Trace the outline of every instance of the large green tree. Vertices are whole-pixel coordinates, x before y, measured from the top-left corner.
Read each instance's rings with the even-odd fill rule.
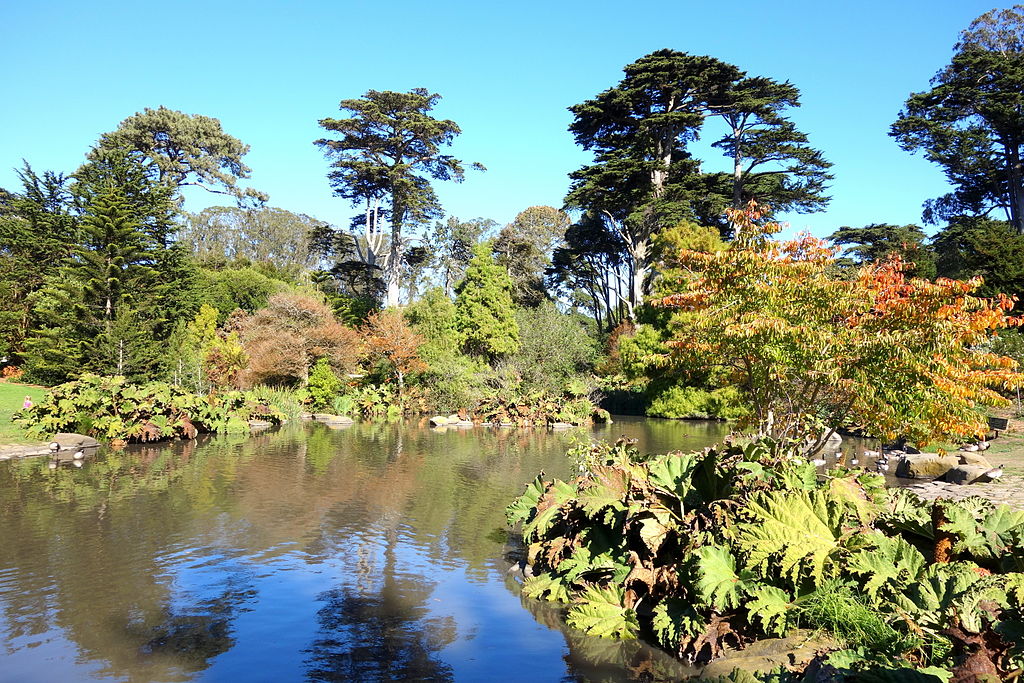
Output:
[[[16,347],[31,374],[37,381],[58,382],[87,370],[150,377],[161,372],[162,345],[180,319],[191,319],[200,304],[201,294],[195,268],[184,249],[170,239],[177,213],[174,189],[149,175],[139,157],[122,150],[98,152],[67,180],[50,173],[39,176],[27,168],[23,175],[25,190],[13,200],[19,224],[44,252],[32,265],[33,245],[12,243],[12,261],[34,266],[35,276],[28,278],[21,305],[27,312],[24,351]]]
[[[720,228],[723,234],[736,231],[725,219],[726,209],[740,210],[751,199],[777,210],[815,211],[825,207],[829,164],[787,117],[786,110],[799,105],[799,92],[794,85],[760,77],[749,77],[737,67],[708,56],[696,56],[663,48],[624,67],[625,77],[614,87],[585,102],[569,107],[575,118],[570,128],[578,144],[595,153],[594,162],[572,173],[572,183],[565,206],[591,213],[590,220],[602,219],[622,243],[628,288],[623,304],[630,319],[649,292],[655,274],[652,241],[658,232],[691,217]],[[730,173],[703,173],[688,147],[709,120],[724,123],[726,131],[713,145],[722,149],[732,162]]]
[[[731,189],[730,204],[733,210],[742,209],[751,199],[770,206],[775,211],[815,212],[824,209],[830,198],[825,195],[826,184],[833,177],[827,172],[831,165],[819,151],[809,146],[807,137],[784,114],[786,109],[799,106],[799,90],[788,81],[781,83],[765,77],[746,77],[732,84],[720,105],[712,110],[727,125],[727,132],[712,145],[722,149],[732,162],[732,172],[724,175]],[[706,216],[705,220],[711,224],[716,216]],[[736,233],[735,224],[729,226],[731,232]]]
[[[625,256],[626,249],[620,234],[609,226],[608,222],[592,212],[586,212],[566,230],[563,245],[554,250],[551,264],[546,271],[546,282],[550,289],[569,301],[571,305],[588,311],[595,322],[598,332],[614,328],[623,321],[631,264]],[[652,244],[652,261],[655,252]]]
[[[27,370],[38,380],[61,381],[81,371],[138,375],[152,369],[158,356],[153,330],[155,322],[146,308],[146,299],[156,282],[156,271],[152,268],[155,247],[133,216],[131,208],[120,188],[113,186],[93,198],[79,224],[79,243],[61,269],[37,295],[34,313],[41,323],[26,343]]]
[[[381,258],[386,284],[385,304],[389,306],[398,305],[401,287],[402,255],[406,248],[404,229],[410,225],[421,224],[440,214],[440,205],[430,180],[463,180],[464,172],[461,160],[442,152],[461,131],[455,121],[434,118],[430,113],[441,97],[422,88],[416,88],[406,93],[370,90],[362,98],[342,100],[339,106],[346,118],[324,118],[319,123],[325,130],[337,135],[337,139],[322,138],[315,142],[332,161],[332,170],[327,175],[335,194],[365,207],[365,228],[367,243],[372,236],[382,234],[378,223],[385,219],[391,222],[386,254]]]
[[[70,178],[51,172],[37,173],[26,163],[18,173],[23,187],[19,193],[4,192],[0,202],[0,354],[16,364],[32,323],[32,294],[40,289],[62,264],[77,242],[77,221],[71,205],[69,188]]]
[[[470,354],[493,359],[516,351],[520,347],[519,330],[515,316],[515,309],[511,296],[511,282],[505,270],[495,262],[491,252],[491,243],[485,242],[474,247],[474,256],[467,267],[465,276],[456,289],[455,312],[455,327],[465,351]]]
[[[545,270],[551,266],[554,251],[564,244],[565,233],[571,223],[571,219],[565,212],[549,206],[532,206],[520,212],[511,223],[502,228],[494,241],[494,250],[500,264],[506,268],[513,283],[513,299],[520,307],[535,308],[548,298],[544,283]]]
[[[249,178],[251,170],[242,160],[250,147],[224,131],[218,119],[205,116],[188,114],[161,106],[156,109],[147,108],[123,120],[116,130],[102,135],[93,156],[116,150],[123,150],[138,156],[152,178],[175,189],[186,186],[195,186],[210,192],[233,196],[240,204],[260,204],[268,199],[264,193],[237,185],[239,180]]]
[[[453,296],[455,285],[463,278],[467,266],[472,259],[474,247],[496,227],[496,221],[480,218],[463,221],[451,215],[445,222],[436,222],[433,230],[427,239],[433,258],[433,266],[440,284],[447,296]]]
[[[1018,234],[1010,223],[982,217],[961,217],[953,220],[934,237],[933,246],[936,256],[938,275],[958,279],[980,276],[985,280],[978,292],[990,296],[1003,293],[1020,297],[1024,294],[1024,235]]]
[[[1011,9],[993,10],[975,19],[961,35],[950,64],[936,74],[930,90],[911,95],[890,132],[904,150],[924,153],[925,158],[940,165],[954,189],[949,193],[925,203],[924,221],[933,222],[961,215],[988,215],[995,210],[1001,212],[1018,233],[1024,233],[1024,73],[1024,7],[1017,5]]]
[[[664,49],[650,54],[625,67],[625,77],[614,87],[583,103],[569,107],[575,118],[569,128],[579,145],[595,153],[595,162],[571,174],[572,184],[566,199],[567,207],[587,211],[606,222],[622,241],[629,264],[629,283],[625,303],[631,318],[649,290],[652,274],[651,240],[659,228],[689,214],[692,179],[700,168],[686,148],[687,143],[696,138],[707,114],[724,103],[725,91],[742,75],[737,68],[713,58]]]

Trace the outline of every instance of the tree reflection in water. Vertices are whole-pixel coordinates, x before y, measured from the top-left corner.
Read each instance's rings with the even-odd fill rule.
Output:
[[[438,652],[457,638],[456,624],[451,617],[431,618],[425,604],[432,591],[432,585],[422,577],[396,573],[396,545],[400,542],[393,526],[386,533],[382,579],[379,587],[372,587],[363,582],[352,588],[335,589],[319,596],[326,604],[316,613],[320,628],[318,636],[308,651],[307,677],[314,681],[402,680],[433,681],[453,681],[453,669],[437,657]]]
[[[615,681],[622,680],[623,669],[629,672],[630,680],[657,682],[678,681],[685,677],[699,674],[699,668],[686,666],[673,658],[667,653],[639,640],[615,640],[591,636],[565,625],[562,605],[529,598],[523,595],[516,581],[509,577],[506,582],[509,589],[520,596],[521,604],[540,623],[553,630],[561,631],[565,637],[569,652],[564,658],[569,671],[580,680],[591,681]]]
[[[139,651],[140,657],[166,661],[183,670],[192,672],[204,670],[212,658],[230,649],[234,644],[233,621],[239,611],[243,611],[244,605],[256,596],[255,588],[239,581],[237,577],[230,577],[227,585],[220,595],[215,598],[201,601],[191,605],[187,611],[178,612],[166,607],[162,620],[152,625],[130,624],[127,629],[132,640],[142,641]]]

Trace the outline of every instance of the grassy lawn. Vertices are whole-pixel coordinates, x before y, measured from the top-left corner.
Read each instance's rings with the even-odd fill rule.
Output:
[[[27,438],[21,429],[12,423],[12,414],[21,409],[24,398],[28,394],[36,404],[44,398],[48,390],[42,387],[0,381],[0,445],[31,442],[33,440]]]

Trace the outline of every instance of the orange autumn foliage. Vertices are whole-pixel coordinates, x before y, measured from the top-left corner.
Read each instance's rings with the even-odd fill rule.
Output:
[[[753,204],[729,217],[740,225],[743,238],[728,249],[712,253],[683,250],[665,261],[665,291],[672,292],[654,304],[674,310],[672,353],[689,364],[709,368],[725,368],[731,381],[745,390],[753,407],[750,423],[762,433],[778,438],[821,443],[835,427],[856,422],[885,439],[903,435],[921,444],[937,438],[970,438],[984,433],[983,407],[1008,403],[999,392],[1024,383],[1012,360],[986,352],[982,343],[1003,328],[1020,325],[1021,319],[1010,315],[1015,300],[1005,296],[982,298],[974,296],[982,281],[928,280],[907,277],[905,264],[897,258],[862,267],[853,280],[835,277],[835,250],[824,241],[805,234],[781,243],[768,238],[779,226],[763,220],[768,211]]]
[[[395,309],[386,309],[370,315],[361,330],[367,351],[371,359],[383,360],[389,365],[394,373],[399,391],[403,390],[405,378],[409,373],[424,370],[426,366],[418,355],[419,349],[425,341],[423,337],[413,331],[402,314]]]

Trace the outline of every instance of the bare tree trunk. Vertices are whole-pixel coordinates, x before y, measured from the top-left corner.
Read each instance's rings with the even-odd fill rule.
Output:
[[[635,310],[642,305],[645,297],[645,287],[649,269],[648,261],[650,244],[646,239],[637,243],[631,250],[632,263],[630,277],[630,289],[628,295],[628,318],[636,324]]]
[[[1011,223],[1018,234],[1024,234],[1024,192],[1021,163],[1019,149],[1013,145],[1004,145],[1008,164],[1010,199],[1010,217]]]
[[[391,211],[391,241],[387,260],[384,267],[386,284],[385,307],[394,307],[399,305],[401,290],[401,265],[402,230],[405,212],[400,200],[392,194]]]
[[[743,195],[742,195],[744,175],[743,170],[743,156],[741,148],[741,139],[740,131],[734,128],[733,133],[734,148],[733,153],[733,189],[732,208],[739,211],[743,206]],[[736,223],[730,220],[730,227],[733,233],[733,239],[738,240],[740,236],[740,226]]]

